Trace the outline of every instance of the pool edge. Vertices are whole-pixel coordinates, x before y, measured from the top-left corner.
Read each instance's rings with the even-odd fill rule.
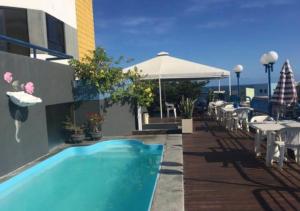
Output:
[[[12,187],[22,180],[27,179],[40,173],[42,170],[47,169],[67,158],[78,154],[82,155],[91,153],[93,150],[97,149],[102,146],[115,144],[120,143],[127,143],[132,146],[133,145],[139,145],[145,147],[151,147],[160,146],[162,147],[161,158],[163,157],[164,152],[164,148],[163,144],[145,144],[142,140],[132,139],[110,139],[112,140],[107,140],[95,143],[90,145],[80,146],[74,146],[68,147],[57,152],[51,155],[42,161],[39,157],[34,164],[25,169],[21,170],[14,175],[0,183],[0,193],[6,191],[10,188],[14,188]],[[155,184],[153,190],[155,192]],[[150,206],[152,202],[152,196],[151,199]],[[158,168],[160,169],[161,164]],[[7,193],[3,195],[4,197]]]

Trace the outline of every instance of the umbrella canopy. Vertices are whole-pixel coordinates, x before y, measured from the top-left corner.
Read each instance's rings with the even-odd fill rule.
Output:
[[[163,117],[162,110],[161,80],[178,80],[182,79],[189,80],[196,80],[203,79],[201,80],[212,79],[220,79],[230,77],[230,72],[226,70],[197,63],[169,56],[168,52],[159,52],[156,57],[123,69],[123,72],[126,72],[135,68],[142,72],[141,73],[145,80],[149,80],[158,79],[159,81],[159,87],[160,109],[160,114],[161,118]]]
[[[171,80],[180,79],[216,79],[225,78],[230,76],[230,72],[226,70],[197,63],[185,60],[170,56],[167,52],[159,52],[156,57],[123,69],[124,73],[131,69],[138,68],[145,77],[145,79],[167,79]]]
[[[277,85],[271,100],[272,103],[279,105],[285,105],[289,106],[293,103],[297,102],[297,96],[296,85],[293,72],[289,62],[288,59],[284,64],[280,73],[280,77]]]

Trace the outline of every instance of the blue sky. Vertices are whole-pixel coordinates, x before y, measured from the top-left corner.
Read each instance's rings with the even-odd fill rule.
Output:
[[[242,84],[267,82],[267,76],[259,62],[261,54],[273,49],[279,53],[279,59],[275,67],[275,71],[272,75],[272,81],[276,82],[278,78],[280,69],[285,59],[289,58],[296,77],[300,81],[300,0],[294,0],[117,0],[94,0],[94,14],[96,38],[96,44],[105,48],[110,55],[116,58],[122,55],[133,58],[135,63],[151,58],[161,51],[167,51],[173,56],[197,62],[230,70],[237,64],[241,64],[245,67],[240,79]]]

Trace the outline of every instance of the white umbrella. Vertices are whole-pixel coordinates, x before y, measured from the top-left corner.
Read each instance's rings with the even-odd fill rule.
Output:
[[[123,69],[124,72],[127,72],[128,70],[132,70],[136,67],[139,70],[141,70],[141,74],[144,75],[144,79],[147,80],[158,79],[159,81],[160,108],[161,119],[162,117],[162,109],[161,86],[161,80],[172,80],[183,79],[190,80],[188,79],[196,80],[200,79],[204,80],[209,79],[216,79],[225,78],[230,76],[230,71],[197,63],[185,60],[170,56],[167,52],[159,52],[156,57]]]

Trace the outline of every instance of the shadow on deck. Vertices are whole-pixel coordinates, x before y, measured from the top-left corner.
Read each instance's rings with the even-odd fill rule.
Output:
[[[244,132],[230,133],[216,124],[216,122],[207,119],[194,121],[194,134],[183,134],[184,173],[185,203],[185,207],[186,211],[197,210],[300,210],[300,166],[293,162],[286,163],[282,171],[278,169],[276,165],[273,167],[266,167],[264,163],[264,157],[256,158],[253,151],[254,142],[253,135]]]

